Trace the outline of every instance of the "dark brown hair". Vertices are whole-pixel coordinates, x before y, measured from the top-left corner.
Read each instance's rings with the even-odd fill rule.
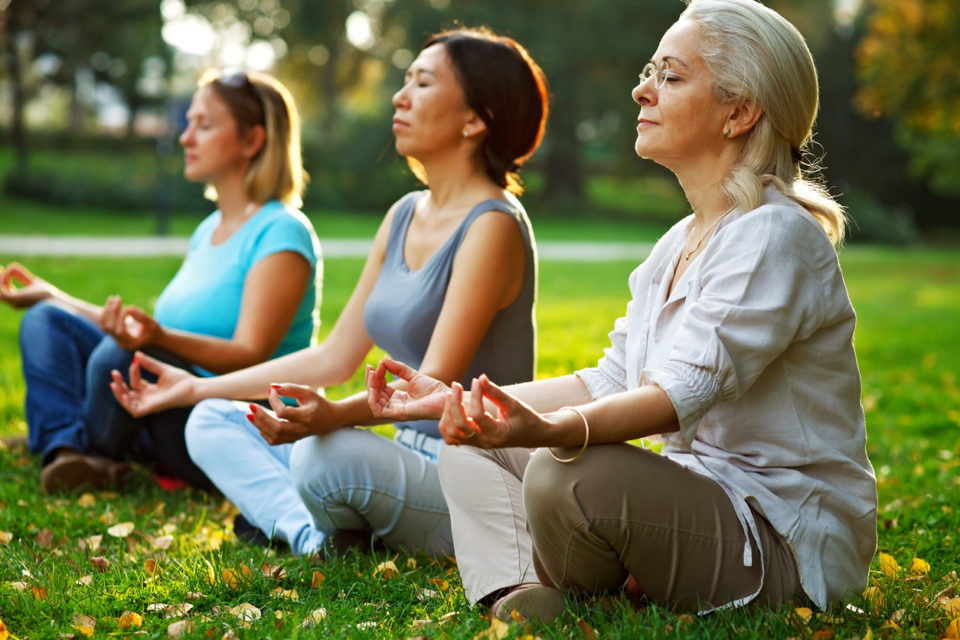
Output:
[[[465,28],[440,32],[430,37],[424,44],[421,50],[436,44],[443,45],[461,85],[466,103],[487,125],[487,133],[481,147],[481,153],[489,177],[501,187],[518,196],[523,191],[517,172],[521,164],[534,153],[542,140],[549,110],[547,81],[543,71],[522,46],[511,38],[497,35],[485,28]]]

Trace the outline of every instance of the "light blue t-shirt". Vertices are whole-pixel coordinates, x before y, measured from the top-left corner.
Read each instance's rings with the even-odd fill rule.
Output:
[[[206,218],[193,233],[186,259],[175,276],[159,296],[154,309],[154,317],[164,327],[226,339],[232,339],[238,321],[245,281],[249,270],[261,259],[281,251],[293,251],[303,256],[310,264],[312,285],[308,286],[290,328],[272,357],[280,356],[309,346],[319,325],[319,301],[322,282],[322,263],[319,243],[311,223],[300,211],[274,200],[266,203],[229,238],[218,246],[211,245],[211,237],[221,218],[221,213],[216,211]]]

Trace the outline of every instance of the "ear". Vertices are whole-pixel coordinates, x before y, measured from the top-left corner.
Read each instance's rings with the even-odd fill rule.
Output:
[[[462,132],[465,138],[471,138],[479,134],[485,133],[487,130],[487,125],[472,109],[469,113],[469,117],[461,129]]]
[[[729,134],[725,134],[725,137],[732,139],[750,132],[763,113],[763,110],[756,101],[740,101],[735,104],[731,113],[725,123],[724,131],[729,131]]]
[[[266,137],[265,128],[260,124],[250,128],[245,136],[243,153],[247,159],[251,159],[257,155],[264,146]]]

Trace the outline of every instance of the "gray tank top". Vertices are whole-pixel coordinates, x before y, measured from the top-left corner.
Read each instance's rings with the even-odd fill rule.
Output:
[[[534,312],[537,283],[537,261],[535,244],[529,220],[518,200],[490,199],[477,204],[448,239],[420,269],[410,270],[403,257],[406,234],[417,202],[426,192],[418,191],[405,195],[396,207],[388,240],[384,264],[364,309],[364,322],[368,335],[393,358],[416,368],[420,367],[444,301],[456,254],[471,223],[486,212],[497,211],[514,219],[521,231],[525,248],[525,271],[522,289],[513,303],[497,312],[462,381],[467,389],[473,378],[485,372],[496,384],[509,384],[533,380],[535,368],[536,326]],[[411,427],[432,436],[439,436],[437,421],[413,421],[396,427]]]

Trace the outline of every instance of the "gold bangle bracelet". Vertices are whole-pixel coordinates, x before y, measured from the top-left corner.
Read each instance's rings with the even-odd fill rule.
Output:
[[[587,447],[589,442],[590,431],[589,424],[586,417],[580,409],[572,406],[564,406],[557,411],[568,410],[575,412],[583,421],[585,429],[585,437],[584,442],[579,452],[571,458],[564,459],[559,457],[553,452],[552,448],[546,447],[553,459],[561,463],[570,463],[578,459],[583,454]]]

